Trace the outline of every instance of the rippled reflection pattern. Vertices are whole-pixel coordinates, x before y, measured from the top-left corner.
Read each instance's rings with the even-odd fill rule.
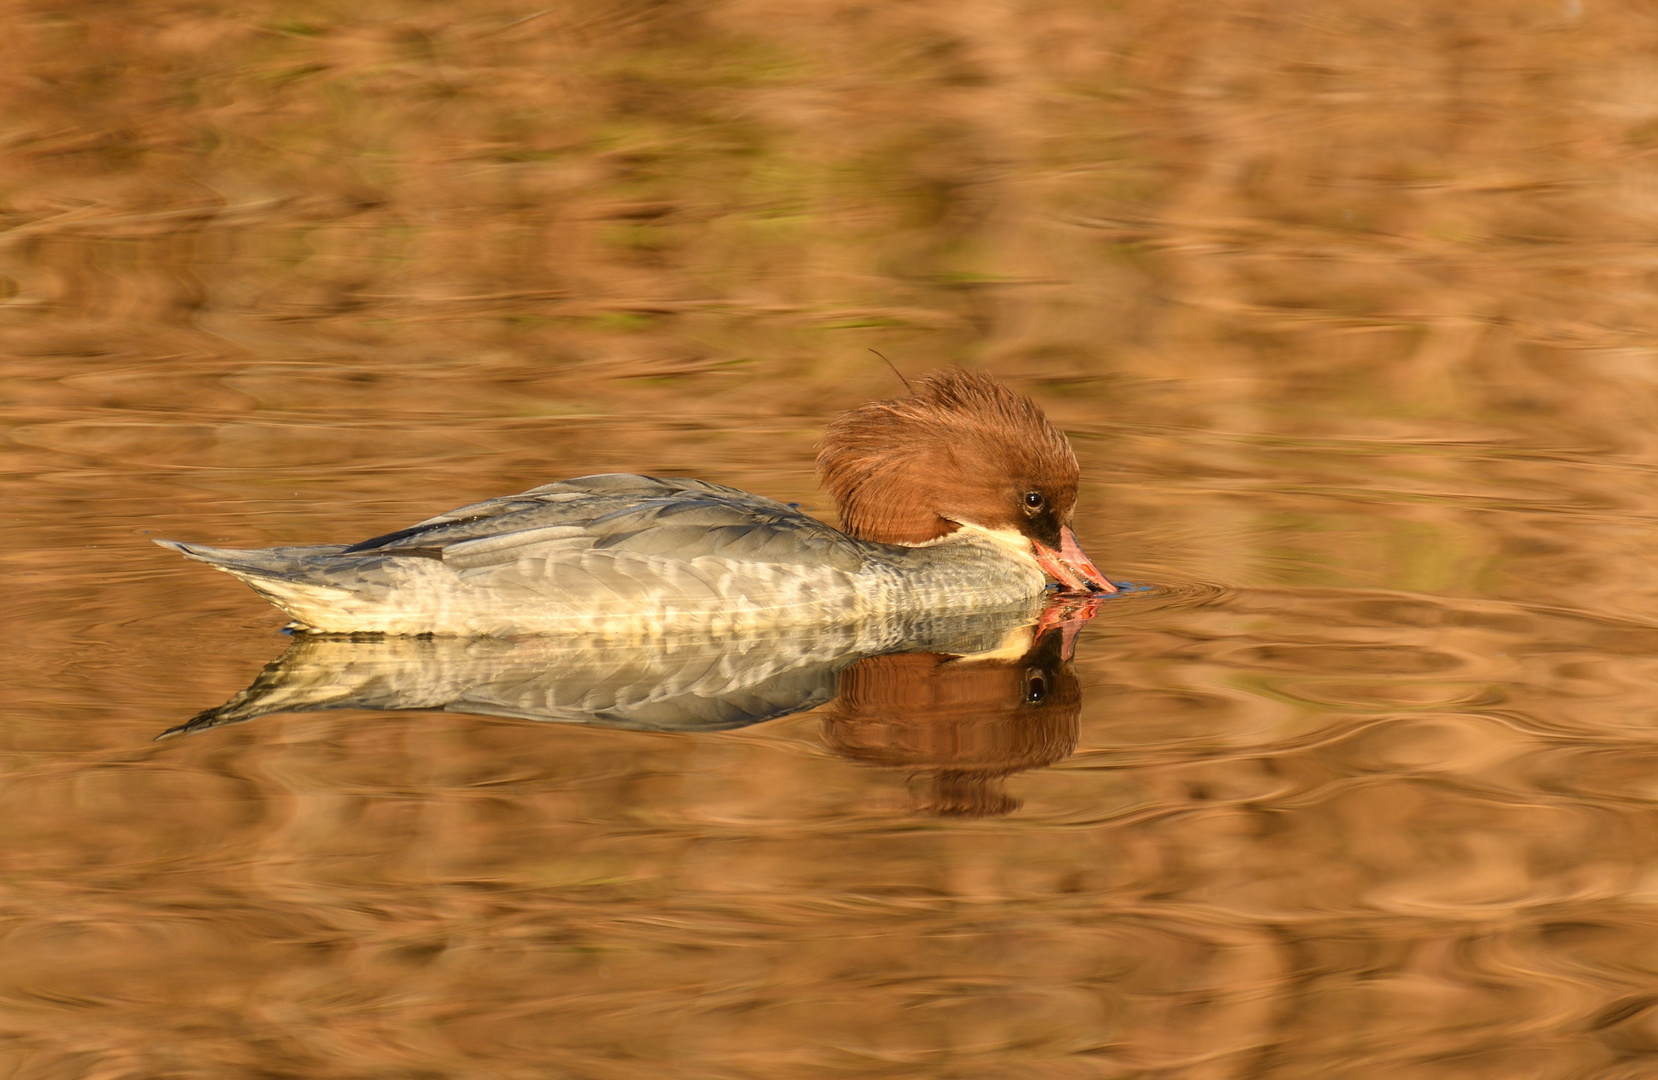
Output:
[[[947,618],[911,617],[788,633],[674,636],[631,643],[592,638],[543,636],[520,639],[301,635],[246,691],[159,736],[190,734],[275,713],[338,709],[431,710],[661,732],[710,732],[744,727],[832,702],[823,715],[826,744],[850,759],[931,772],[936,792],[927,809],[969,815],[1007,813],[1019,804],[993,786],[1003,776],[1052,764],[1075,749],[1080,699],[1070,661],[1076,635],[1100,602],[1049,601],[1038,624],[1035,605]]]

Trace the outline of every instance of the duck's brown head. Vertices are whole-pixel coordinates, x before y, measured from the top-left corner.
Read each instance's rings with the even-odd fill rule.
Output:
[[[938,540],[966,525],[1025,538],[1045,572],[1072,590],[1117,591],[1081,550],[1070,527],[1078,488],[1078,464],[1066,437],[1050,423],[1036,404],[985,376],[952,367],[918,379],[909,397],[868,403],[837,418],[829,425],[817,456],[818,479],[837,501],[844,529],[854,537],[884,543],[918,545]]]

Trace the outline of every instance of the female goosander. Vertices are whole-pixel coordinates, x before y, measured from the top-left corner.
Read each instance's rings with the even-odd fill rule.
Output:
[[[817,456],[818,478],[836,500],[845,533],[772,499],[701,481],[611,473],[563,481],[468,506],[355,544],[235,550],[169,541],[157,542],[241,579],[311,632],[461,635],[580,633],[635,637],[685,630],[717,632],[847,622],[886,615],[952,612],[1027,603],[1044,589],[1049,574],[1069,591],[1117,591],[1082,551],[1070,527],[1078,483],[1078,463],[1067,440],[1034,403],[987,377],[955,368],[924,376],[909,397],[866,404],[831,422]]]

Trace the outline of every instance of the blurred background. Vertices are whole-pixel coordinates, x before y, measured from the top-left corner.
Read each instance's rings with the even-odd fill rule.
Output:
[[[1658,8],[1631,0],[1271,3],[859,0],[58,3],[5,0],[0,48],[0,484],[9,616],[1,625],[0,1062],[8,1076],[1165,1076],[1638,1077],[1658,1069],[1654,683],[1658,493]],[[910,374],[951,362],[994,373],[1037,400],[1071,436],[1084,466],[1078,535],[1107,573],[1154,586],[1083,632],[1077,753],[1009,780],[1004,817],[929,817],[915,770],[847,761],[811,714],[724,736],[639,735],[447,716],[352,714],[274,718],[151,747],[149,737],[238,691],[278,651],[281,616],[235,583],[146,544],[146,534],[243,545],[354,540],[474,500],[581,473],[628,470],[729,482],[832,515],[810,477],[814,440],[836,411],[902,390],[874,348]]]

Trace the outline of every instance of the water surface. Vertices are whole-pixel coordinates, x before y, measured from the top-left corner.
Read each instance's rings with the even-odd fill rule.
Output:
[[[1653,13],[1627,6],[1334,4],[1315,16],[1242,7],[766,4],[335,6],[15,11],[0,94],[0,499],[7,606],[0,657],[0,1064],[15,1077],[1638,1077],[1658,1068],[1658,727],[1658,468],[1653,176]],[[147,543],[151,535],[241,545],[358,540],[462,504],[582,473],[629,470],[726,482],[830,514],[810,476],[816,433],[839,410],[900,389],[872,346],[910,373],[953,361],[1005,376],[1070,432],[1084,470],[1076,532],[1102,569],[1152,588],[1101,607],[1065,661],[1042,656],[1044,707],[1022,715],[1026,655],[963,673],[938,651],[858,659],[804,688],[831,700],[719,731],[558,722],[385,699],[264,715],[156,743],[154,736],[235,698],[287,650],[281,616],[237,583]]]

